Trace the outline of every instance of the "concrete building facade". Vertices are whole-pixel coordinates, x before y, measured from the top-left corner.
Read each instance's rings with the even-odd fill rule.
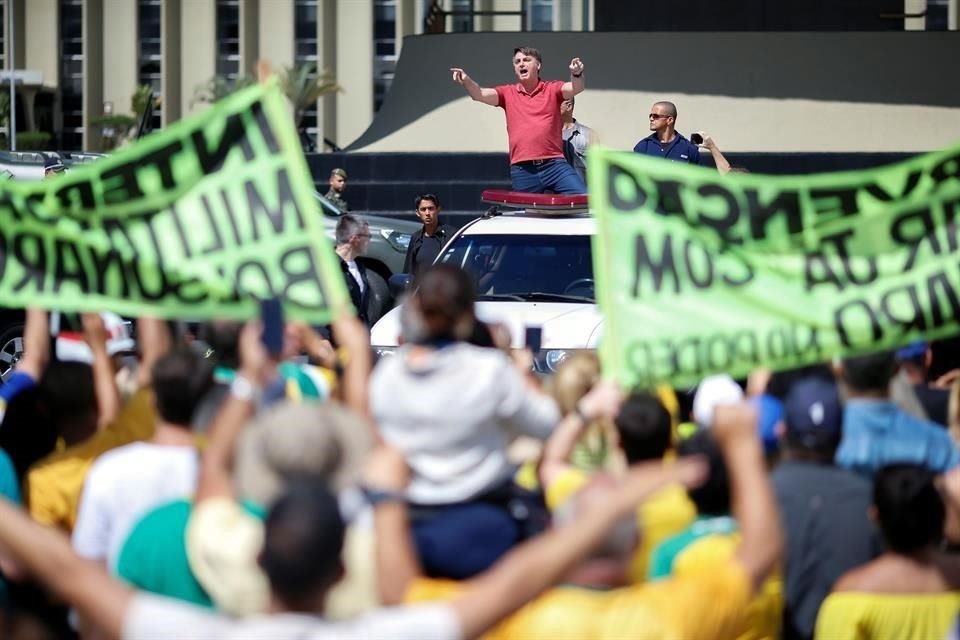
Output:
[[[319,149],[350,146],[368,128],[390,85],[405,36],[424,34],[426,19],[442,10],[438,32],[630,30],[633,19],[641,31],[658,25],[660,19],[680,30],[691,24],[716,24],[716,29],[752,30],[768,28],[746,20],[766,13],[753,5],[786,6],[779,0],[678,0],[640,12],[636,0],[0,0],[0,67],[8,73],[12,68],[19,87],[16,110],[18,129],[50,132],[52,148],[97,150],[103,146],[103,128],[94,123],[105,115],[131,113],[131,99],[138,86],[150,84],[161,100],[153,124],[158,129],[206,106],[196,92],[218,75],[230,81],[253,73],[257,59],[269,60],[276,69],[311,62],[331,72],[343,91],[322,99],[304,117],[307,146]],[[882,2],[904,7],[905,15],[942,15],[942,28],[957,29],[960,0],[842,0],[851,6]],[[801,0],[792,0],[783,24],[804,24],[812,10]],[[906,18],[892,28],[930,29],[929,18]],[[730,16],[731,24],[717,25],[718,16]],[[827,20],[820,28],[833,29]]]
[[[17,129],[50,132],[52,148],[97,150],[103,147],[103,128],[93,123],[107,114],[132,114],[131,99],[138,86],[149,84],[160,98],[160,108],[153,121],[156,129],[206,106],[197,93],[217,75],[231,81],[253,75],[257,60],[269,60],[275,69],[311,62],[330,71],[343,90],[320,100],[305,116],[306,134],[317,149],[329,148],[325,140],[344,148],[364,132],[388,89],[404,37],[424,32],[424,21],[434,0],[0,0],[2,14],[2,68],[9,73],[12,59],[18,84]],[[528,23],[522,26],[517,16],[486,16],[473,18],[471,25],[456,24],[457,16],[447,17],[447,30],[583,30],[591,0],[443,0],[438,5],[447,11],[527,11]]]

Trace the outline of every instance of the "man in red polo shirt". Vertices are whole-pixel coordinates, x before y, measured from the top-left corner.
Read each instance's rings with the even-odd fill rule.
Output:
[[[463,86],[473,100],[504,109],[509,140],[512,189],[519,192],[573,194],[586,193],[586,186],[583,180],[565,160],[562,143],[560,105],[563,100],[571,98],[584,90],[583,63],[579,58],[574,58],[569,65],[571,76],[569,81],[545,81],[540,78],[542,60],[539,50],[528,47],[514,49],[513,64],[518,83],[491,88],[482,88],[460,68],[451,68],[454,81]]]

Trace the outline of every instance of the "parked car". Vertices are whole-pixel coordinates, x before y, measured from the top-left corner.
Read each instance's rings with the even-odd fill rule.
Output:
[[[503,323],[510,329],[513,348],[523,348],[527,328],[541,328],[541,347],[535,355],[535,368],[542,373],[551,373],[576,350],[596,350],[600,339],[602,319],[595,302],[591,245],[596,226],[589,215],[585,196],[521,196],[487,191],[483,200],[502,203],[465,226],[450,239],[438,256],[437,262],[455,264],[474,275],[477,289],[476,314],[481,321]],[[392,355],[400,341],[400,308],[395,308],[376,323],[371,332],[371,344],[380,357]],[[407,278],[398,276],[392,284],[402,287]]]

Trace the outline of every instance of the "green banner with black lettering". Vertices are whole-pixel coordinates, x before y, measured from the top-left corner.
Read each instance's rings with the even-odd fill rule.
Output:
[[[285,101],[275,81],[241,91],[200,114],[177,123],[103,159],[39,183],[4,182],[0,188],[0,306],[13,307],[38,306],[66,311],[109,310],[132,317],[144,313],[174,318],[248,318],[255,315],[258,299],[280,297],[289,317],[318,324],[330,321],[334,311],[350,304],[336,259],[324,232],[323,217],[313,194],[313,184]]]
[[[873,170],[790,177],[730,173],[601,148],[591,150],[588,166],[591,204],[597,225],[593,253],[597,298],[604,317],[601,353],[605,368],[627,387],[666,381],[679,387],[694,385],[707,374],[725,372],[741,377],[758,367],[786,369],[902,345],[915,338],[933,339],[960,333],[960,146]]]

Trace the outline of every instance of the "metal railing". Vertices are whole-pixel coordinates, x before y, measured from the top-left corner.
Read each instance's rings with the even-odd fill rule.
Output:
[[[519,16],[521,25],[520,31],[527,31],[527,11],[525,7],[515,11],[503,11],[491,10],[487,11],[465,10],[444,10],[441,0],[434,0],[431,5],[424,20],[424,34],[436,34],[447,33],[447,17],[466,17],[470,18],[492,16]]]

